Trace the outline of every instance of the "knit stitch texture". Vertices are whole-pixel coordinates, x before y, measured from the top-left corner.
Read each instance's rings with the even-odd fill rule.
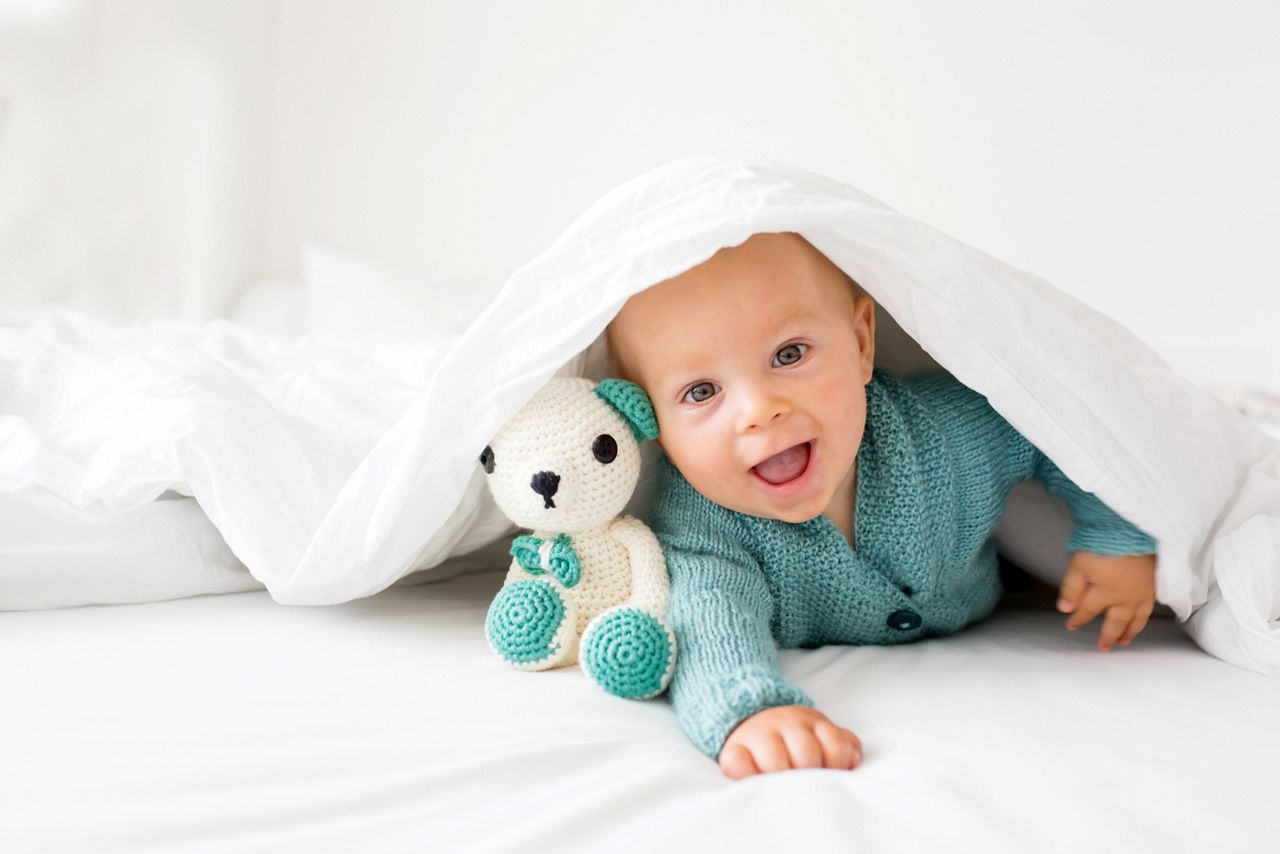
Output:
[[[1076,522],[1066,550],[1113,554],[1155,554],[1156,542],[1076,485],[976,393],[946,373],[896,377],[877,369],[866,387],[868,420],[857,456],[854,549],[825,515],[798,524],[740,514],[716,504],[698,493],[664,456],[659,463],[659,478],[651,525],[664,550],[672,584],[670,619],[682,651],[670,692],[681,727],[700,750],[715,758],[731,730],[744,718],[773,705],[812,705],[811,698],[779,672],[776,649],[837,644],[898,644],[951,633],[989,617],[1002,593],[992,535],[1013,486],[1032,476],[1067,504]]]

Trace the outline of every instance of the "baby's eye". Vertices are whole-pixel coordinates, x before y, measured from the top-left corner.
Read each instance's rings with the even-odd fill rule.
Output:
[[[695,403],[703,403],[715,394],[715,384],[708,382],[700,382],[689,389],[683,398]]]
[[[808,349],[808,345],[799,343],[793,343],[780,348],[775,355],[773,366],[784,366],[796,363]]]

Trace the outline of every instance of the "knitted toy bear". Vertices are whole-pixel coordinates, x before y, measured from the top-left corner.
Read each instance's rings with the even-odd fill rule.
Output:
[[[666,689],[675,667],[676,639],[665,620],[669,597],[669,582],[662,550],[652,531],[639,519],[620,515],[636,487],[640,470],[639,442],[658,437],[656,416],[645,392],[633,383],[609,378],[596,385],[584,378],[553,378],[504,426],[479,457],[496,503],[513,522],[533,532],[515,539],[510,551],[514,557],[504,584],[487,611],[486,632],[491,649],[515,669],[534,671],[580,663],[587,676],[614,696],[639,699],[655,696]]]

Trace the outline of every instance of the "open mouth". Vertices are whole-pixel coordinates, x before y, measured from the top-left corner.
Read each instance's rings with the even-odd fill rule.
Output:
[[[798,482],[809,472],[813,453],[813,441],[793,446],[759,463],[751,469],[752,473],[771,487],[781,487]]]

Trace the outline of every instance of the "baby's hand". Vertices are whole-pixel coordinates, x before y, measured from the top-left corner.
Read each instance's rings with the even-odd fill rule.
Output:
[[[720,752],[719,765],[727,777],[738,779],[759,773],[791,769],[810,768],[852,769],[861,762],[861,745],[857,736],[849,730],[836,726],[822,713],[808,707],[793,705],[765,709],[743,720],[730,734]]]
[[[1068,629],[1075,630],[1091,621],[1096,615],[1106,612],[1098,644],[1099,651],[1109,651],[1117,641],[1124,647],[1144,628],[1154,608],[1156,555],[1108,556],[1085,552],[1074,552],[1060,590],[1058,610],[1072,615],[1065,624]]]

